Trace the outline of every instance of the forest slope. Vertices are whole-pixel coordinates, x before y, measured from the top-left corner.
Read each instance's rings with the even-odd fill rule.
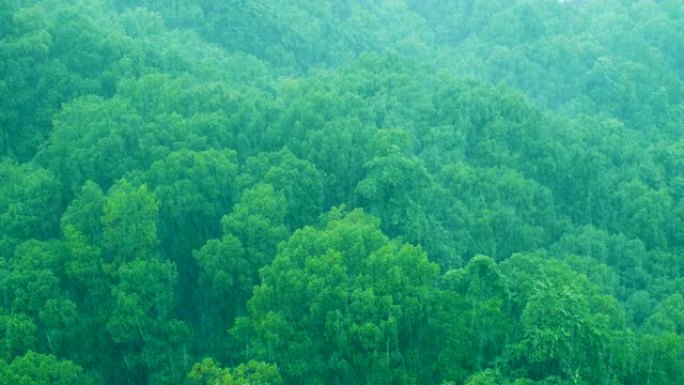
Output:
[[[281,1],[100,0],[96,1],[0,0],[0,385],[59,384],[363,384],[668,385],[684,383],[684,15],[682,1],[405,0]]]

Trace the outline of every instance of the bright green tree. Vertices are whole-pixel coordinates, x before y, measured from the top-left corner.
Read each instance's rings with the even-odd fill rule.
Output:
[[[137,258],[149,259],[156,256],[158,252],[157,223],[159,209],[157,201],[146,185],[135,187],[123,178],[110,190],[104,203],[102,220],[104,246],[111,259],[118,264]]]
[[[80,366],[76,365],[70,361],[60,360],[51,355],[44,355],[33,352],[29,352],[24,355],[16,358],[8,364],[4,366],[0,361],[0,384],[5,385],[41,385],[46,384],[83,385],[91,385],[95,383],[91,376],[84,372]]]
[[[239,320],[233,332],[243,338],[254,355],[276,363],[287,381],[305,381],[311,383],[368,383],[392,383],[398,381],[416,381],[430,369],[421,358],[421,347],[427,334],[426,326],[432,300],[437,269],[419,248],[390,241],[377,229],[377,221],[357,210],[345,215],[337,209],[329,213],[326,227],[319,229],[308,227],[298,231],[282,246],[272,265],[262,271],[263,279],[249,303],[251,317]]]

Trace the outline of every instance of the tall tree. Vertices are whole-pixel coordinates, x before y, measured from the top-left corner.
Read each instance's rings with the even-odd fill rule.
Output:
[[[437,269],[419,248],[388,240],[377,228],[377,221],[357,210],[345,215],[337,209],[328,214],[328,223],[322,230],[308,227],[298,231],[282,246],[272,265],[262,271],[263,280],[250,301],[250,317],[238,320],[233,332],[244,339],[253,355],[277,363],[286,381],[297,383],[393,383],[399,381],[417,381],[430,369],[420,356],[426,324],[431,305]]]

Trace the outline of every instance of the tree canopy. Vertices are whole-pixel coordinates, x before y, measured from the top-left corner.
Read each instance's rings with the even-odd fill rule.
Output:
[[[663,385],[684,384],[684,3],[677,0],[376,0],[209,1],[203,0],[0,0],[0,384],[253,385],[303,384]]]

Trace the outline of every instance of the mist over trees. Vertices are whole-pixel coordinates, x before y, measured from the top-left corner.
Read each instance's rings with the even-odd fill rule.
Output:
[[[144,385],[424,384],[447,385],[670,385],[684,382],[684,2],[677,0],[457,0],[94,0],[0,0],[0,385]]]

